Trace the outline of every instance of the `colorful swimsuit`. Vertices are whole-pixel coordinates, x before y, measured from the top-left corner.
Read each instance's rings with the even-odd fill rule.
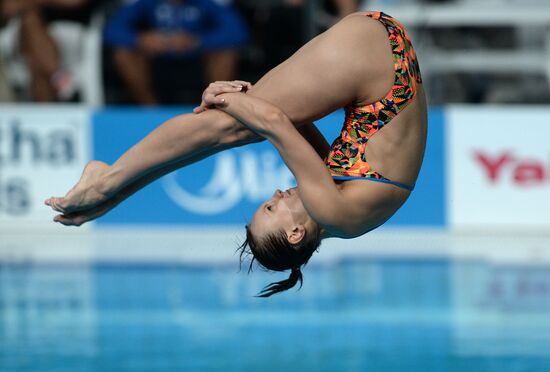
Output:
[[[392,50],[395,74],[394,86],[382,100],[363,106],[357,106],[350,104],[345,107],[345,120],[340,136],[334,140],[329,154],[326,160],[326,164],[334,180],[351,180],[360,179],[388,183],[412,191],[415,186],[391,181],[372,169],[365,157],[365,152],[367,141],[406,107],[415,97],[418,83],[422,83],[418,62],[411,42],[403,26],[395,19],[381,12],[370,12],[365,15],[381,22],[387,30]]]

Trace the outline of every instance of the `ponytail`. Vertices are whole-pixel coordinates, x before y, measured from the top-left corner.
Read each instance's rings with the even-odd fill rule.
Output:
[[[321,242],[321,229],[317,226],[307,233],[305,238],[298,244],[291,244],[288,240],[286,233],[282,231],[269,234],[260,239],[254,238],[247,224],[246,229],[246,240],[238,247],[237,252],[239,253],[241,265],[246,256],[252,256],[248,270],[252,272],[252,265],[255,260],[262,267],[268,270],[278,271],[282,272],[290,269],[291,273],[287,280],[271,283],[255,296],[265,298],[274,294],[279,293],[294,287],[299,281],[302,288],[303,278],[300,268],[305,265],[319,246]]]
[[[281,281],[272,283],[265,287],[256,297],[268,297],[272,295],[289,289],[294,287],[300,281],[300,288],[302,287],[303,277],[301,271],[299,267],[295,267],[291,269],[291,273],[288,279]]]

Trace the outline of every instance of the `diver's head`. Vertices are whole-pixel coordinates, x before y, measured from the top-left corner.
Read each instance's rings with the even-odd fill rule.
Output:
[[[246,228],[246,240],[240,247],[241,262],[245,252],[253,255],[249,270],[252,266],[253,260],[256,259],[264,268],[275,271],[281,271],[292,270],[289,279],[270,284],[258,296],[267,297],[271,295],[294,287],[298,281],[302,284],[301,266],[306,264],[315,250],[319,247],[321,240],[321,228],[308,214],[301,200],[297,189],[293,188],[284,192],[277,190],[272,197],[260,206],[255,213],[250,224]]]

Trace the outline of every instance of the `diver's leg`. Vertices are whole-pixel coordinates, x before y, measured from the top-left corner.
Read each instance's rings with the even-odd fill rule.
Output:
[[[356,15],[349,17],[307,44],[288,60],[268,73],[249,92],[281,108],[293,122],[298,124],[317,119],[350,102],[366,95],[383,96],[391,86],[393,75],[393,66],[385,29],[375,21],[369,22],[362,16]],[[64,214],[93,207],[113,196],[122,189],[155,171],[169,169],[171,164],[187,165],[196,159],[211,155],[221,150],[257,141],[258,137],[235,119],[217,110],[208,110],[202,113],[177,116],[161,125],[123,155],[111,166],[100,168],[88,167],[89,178],[85,172],[82,181],[63,198],[52,198],[46,202]],[[373,88],[365,91],[365,86]]]
[[[124,187],[111,197],[93,207],[87,209],[65,214],[61,214],[55,217],[54,221],[70,226],[79,226],[84,223],[95,219],[105,214],[139,190],[150,183],[166,174],[185,166],[186,165],[201,160],[209,155],[207,151],[200,154],[195,154],[189,158],[168,164],[149,173]],[[84,172],[84,175],[102,171],[102,168],[109,168],[107,164],[97,161],[92,161],[87,166]],[[74,187],[82,187],[82,181]]]
[[[164,123],[127,151],[111,166],[102,162],[92,161],[86,167],[78,183],[62,198],[51,197],[45,203],[58,211],[64,213],[70,213],[91,208],[113,197],[125,188],[133,188],[132,184],[139,183],[144,186],[159,177],[175,169],[173,165],[184,166],[216,153],[224,149],[251,142],[259,137],[246,136],[244,131],[240,130],[240,124],[233,118],[218,110],[209,110],[200,114],[186,114],[175,117]]]

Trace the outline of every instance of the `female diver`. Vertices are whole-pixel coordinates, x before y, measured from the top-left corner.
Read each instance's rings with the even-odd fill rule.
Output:
[[[365,234],[387,221],[400,207],[410,195],[419,172],[425,148],[427,128],[426,102],[416,56],[406,32],[400,23],[388,15],[378,12],[364,12],[350,15],[308,43],[286,61],[268,73],[253,86],[242,81],[213,83],[205,90],[201,104],[194,113],[176,117],[161,125],[123,155],[112,166],[95,160],[87,165],[79,182],[63,197],[46,199],[46,204],[60,213],[53,220],[66,225],[80,225],[101,216],[138,190],[162,175],[226,149],[265,139],[274,145],[297,180],[297,187],[284,192],[277,190],[273,196],[259,207],[246,229],[247,237],[241,248],[241,257],[248,252],[265,268],[277,271],[292,270],[289,278],[266,287],[259,295],[265,297],[290,288],[303,281],[300,266],[305,265],[322,240],[328,237],[352,238]],[[345,120],[341,133],[330,146],[311,122],[341,107],[345,107]]]

